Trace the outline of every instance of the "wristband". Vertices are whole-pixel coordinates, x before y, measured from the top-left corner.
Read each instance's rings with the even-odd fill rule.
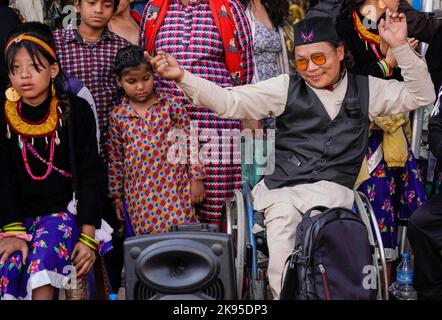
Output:
[[[7,233],[22,234],[26,234],[26,228],[25,228],[23,223],[21,222],[14,222],[7,225],[2,228],[0,228],[0,232]]]
[[[87,240],[83,238],[79,238],[79,242],[80,242],[92,249],[92,250],[97,251],[97,247],[91,243],[87,241]]]
[[[386,59],[382,59],[382,60],[378,62],[380,66],[382,71],[383,71],[384,77],[386,78],[391,75],[391,73],[390,68],[388,64],[385,60]]]
[[[32,241],[32,237],[33,238],[31,234],[13,233],[0,233],[0,239],[11,237],[15,237],[26,241],[28,242]]]
[[[95,251],[98,251],[98,241],[97,241],[91,237],[82,232],[81,232],[79,237],[79,241],[90,248]]]
[[[80,234],[80,238],[85,238],[85,239],[90,241],[96,245],[98,245],[98,241],[93,238],[82,232]]]

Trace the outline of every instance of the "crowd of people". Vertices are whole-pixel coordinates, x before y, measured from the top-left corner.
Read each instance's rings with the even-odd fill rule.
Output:
[[[305,212],[315,206],[353,208],[355,188],[366,194],[374,208],[390,267],[397,258],[398,220],[409,220],[409,236],[415,260],[415,286],[421,299],[442,299],[442,210],[440,193],[427,200],[422,171],[410,148],[411,133],[408,112],[436,103],[428,130],[431,152],[442,161],[440,97],[439,90],[441,21],[414,10],[406,0],[356,0],[337,2],[326,11],[320,2],[305,13],[298,4],[285,0],[146,0],[141,14],[134,10],[134,0],[74,0],[73,4],[79,17],[57,31],[40,22],[24,22],[7,0],[0,3],[0,127],[0,299],[49,300],[69,281],[69,271],[74,267],[78,278],[86,280],[94,265],[104,261],[113,291],[119,291],[123,261],[122,243],[126,237],[167,232],[177,225],[198,222],[221,225],[224,204],[245,179],[253,186],[254,209],[264,213],[269,254],[268,277],[272,298],[279,299],[285,260],[293,250],[296,228]],[[232,133],[254,129],[256,139],[265,139],[275,131],[274,170],[263,176],[257,173],[258,163],[243,164]],[[430,43],[428,63],[416,50],[420,41]]]

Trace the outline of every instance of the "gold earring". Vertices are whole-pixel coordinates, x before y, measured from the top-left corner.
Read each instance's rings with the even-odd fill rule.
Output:
[[[386,6],[384,1],[382,0],[378,0],[378,7],[381,9],[385,9]]]
[[[55,97],[56,93],[55,86],[54,82],[55,82],[53,78],[51,81],[52,82],[51,91],[52,97]]]
[[[12,102],[16,102],[20,100],[21,98],[21,96],[15,88],[11,87],[5,91],[5,95],[7,99],[8,100]]]

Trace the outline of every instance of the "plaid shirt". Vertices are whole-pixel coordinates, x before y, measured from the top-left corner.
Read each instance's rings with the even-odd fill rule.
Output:
[[[106,159],[106,146],[108,126],[108,118],[112,109],[120,103],[117,88],[117,84],[113,75],[113,67],[116,54],[118,50],[131,44],[127,41],[114,33],[106,29],[103,33],[100,40],[94,43],[85,42],[75,29],[68,28],[57,30],[54,34],[57,50],[57,54],[63,70],[83,82],[91,92],[93,96],[97,111],[99,128],[101,135],[100,144],[103,157]]]
[[[157,35],[155,46],[156,51],[164,50],[174,56],[185,69],[199,76],[215,83],[223,87],[233,86],[230,74],[225,64],[225,58],[222,39],[215,24],[208,0],[190,0],[187,5],[183,5],[180,0],[171,0],[167,14]],[[241,4],[236,0],[229,0],[231,11],[236,28],[238,44],[242,57],[242,64],[245,75],[242,85],[250,83],[253,76],[252,38],[249,23]],[[157,90],[179,96],[184,96],[172,81],[161,80],[156,77]],[[148,13],[151,9],[151,3],[149,0],[143,13],[140,37],[141,45],[145,47],[145,24]]]

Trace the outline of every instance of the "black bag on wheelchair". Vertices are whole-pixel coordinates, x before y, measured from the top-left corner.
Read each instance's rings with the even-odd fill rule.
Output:
[[[281,300],[343,300],[358,299],[362,300],[375,299],[377,293],[371,286],[367,286],[367,276],[371,276],[374,269],[372,254],[366,227],[360,218],[350,210],[343,208],[328,208],[320,206],[313,208],[306,212],[297,228],[294,251],[286,262],[287,267],[280,297]],[[318,215],[311,216],[312,211],[321,211]]]

